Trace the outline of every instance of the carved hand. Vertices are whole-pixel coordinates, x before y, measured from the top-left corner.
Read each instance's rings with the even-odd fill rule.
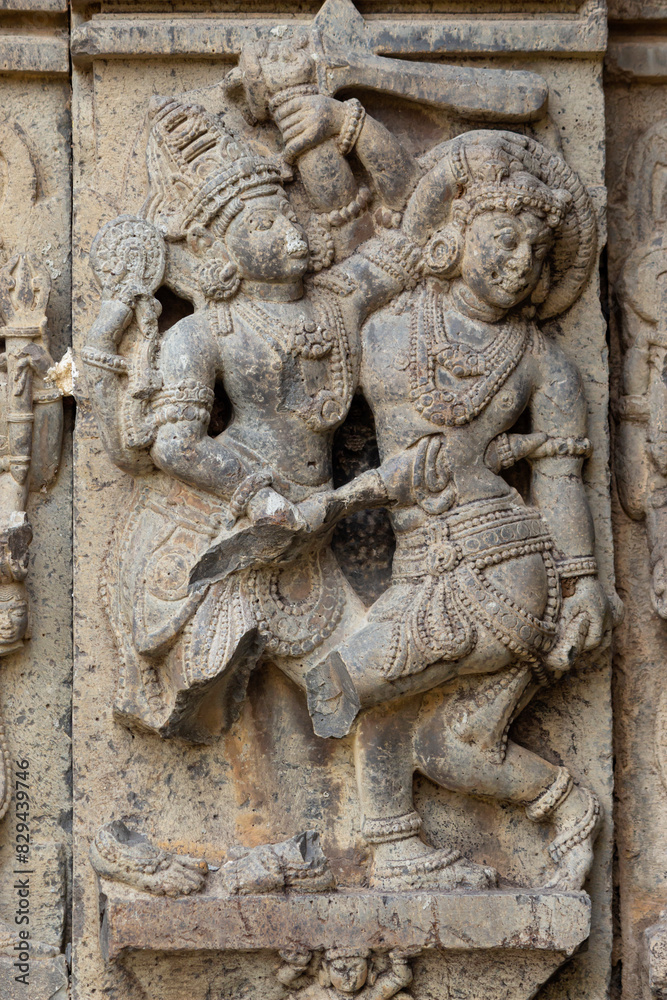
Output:
[[[559,635],[555,646],[544,660],[547,666],[556,671],[565,672],[571,668],[580,654],[604,647],[609,643],[613,624],[613,614],[611,605],[598,579],[590,576],[577,579],[574,595],[564,599],[559,622]]]
[[[285,144],[284,156],[287,162],[293,162],[305,152],[318,146],[327,139],[340,133],[345,121],[345,107],[343,103],[333,98],[320,94],[296,96],[277,108],[274,114],[274,118],[282,133]]]
[[[249,519],[256,525],[278,525],[293,529],[305,527],[305,523],[302,518],[297,507],[270,487],[266,487],[255,494],[247,504],[247,511]]]

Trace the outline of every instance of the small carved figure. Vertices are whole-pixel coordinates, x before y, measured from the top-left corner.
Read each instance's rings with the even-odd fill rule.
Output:
[[[413,977],[409,959],[414,955],[393,952],[386,956],[372,956],[366,951],[361,952],[353,949],[328,950],[313,966],[311,953],[281,953],[285,963],[278,971],[278,977],[288,989],[292,989],[295,1000],[345,1000],[352,995],[363,1000],[410,1000],[409,995],[400,991],[411,984]],[[317,976],[317,983],[303,984],[305,972]]]
[[[25,584],[29,563],[29,547],[33,531],[26,513],[29,493],[45,489],[55,479],[60,459],[63,425],[62,393],[47,377],[54,363],[49,353],[46,311],[51,285],[49,273],[29,255],[20,254],[13,257],[0,271],[0,337],[4,338],[5,349],[0,355],[0,658],[21,649],[29,629],[29,602]],[[11,799],[9,760],[3,725],[0,719],[0,783],[0,820],[4,817]]]
[[[45,312],[51,287],[50,278],[45,268],[27,255],[22,254],[14,257],[0,272],[0,315],[4,325],[0,330],[5,342],[5,350],[0,356],[0,392],[4,401],[0,413],[0,657],[21,648],[28,628],[28,601],[24,583],[27,572],[32,529],[27,519],[26,508],[29,492],[42,490],[53,480],[58,468],[62,437],[62,399],[60,390],[45,378],[54,363],[49,353]]]

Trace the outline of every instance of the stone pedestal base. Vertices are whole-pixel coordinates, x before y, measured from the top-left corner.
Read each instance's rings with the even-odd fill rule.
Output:
[[[165,988],[191,1000],[220,995],[228,1000],[246,995],[249,977],[264,1000],[284,997],[286,992],[324,1000],[340,995],[326,980],[326,966],[335,956],[366,955],[371,976],[384,974],[388,984],[409,959],[415,979],[409,992],[418,998],[420,971],[436,963],[455,991],[447,994],[465,1000],[526,1000],[587,937],[590,929],[590,900],[585,893],[545,893],[519,890],[469,893],[343,891],[317,895],[216,896],[213,884],[205,894],[173,900],[148,896],[110,882],[102,882],[100,891],[101,945],[106,962],[120,961],[151,999],[167,1000]],[[234,952],[245,952],[243,981],[235,985]],[[375,997],[377,989],[367,984],[347,995]],[[298,966],[300,955],[303,975],[290,977],[289,961]],[[400,984],[394,991],[376,995],[402,997]],[[284,961],[279,982],[275,977],[279,967],[278,951]]]

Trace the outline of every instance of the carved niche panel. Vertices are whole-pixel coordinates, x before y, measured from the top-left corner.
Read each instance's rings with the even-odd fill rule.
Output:
[[[70,154],[66,75],[68,67],[64,4],[54,4],[41,15],[41,32],[31,37],[23,14],[31,6],[34,27],[35,5],[15,3],[0,25],[2,120],[0,124],[0,672],[1,733],[0,826],[0,997],[28,996],[37,1000],[64,996],[69,984],[65,944],[71,824],[71,459],[69,443],[70,408],[62,398],[71,394],[71,353],[66,353],[70,332]]]
[[[80,584],[78,788],[87,790],[77,809],[79,996],[105,982],[121,996],[179,994],[316,998],[501,997],[528,998],[590,934],[590,898],[584,890],[608,801],[607,644],[618,606],[609,567],[604,368],[591,368],[605,338],[594,279],[599,229],[591,192],[565,156],[554,124],[549,62],[537,72],[389,59],[376,52],[352,3],[330,0],[312,21],[246,31],[235,67],[157,62],[148,72],[102,60],[77,80],[77,128],[93,127],[98,157],[80,159],[78,354],[87,379],[79,432],[80,535],[100,597]],[[598,955],[607,947],[606,860],[595,870]],[[387,583],[370,596],[354,574],[357,544]],[[582,960],[568,973],[602,999],[594,962]],[[579,149],[588,184],[599,184],[601,164]],[[585,735],[591,705],[600,706],[601,727]],[[94,18],[78,41],[82,54],[96,26]]]
[[[663,832],[667,808],[667,699],[665,695],[665,657],[667,653],[665,586],[665,550],[667,535],[664,450],[665,420],[664,358],[667,198],[667,124],[661,116],[661,96],[654,89],[638,88],[635,113],[630,124],[622,101],[618,124],[632,139],[624,162],[616,155],[610,161],[610,186],[615,193],[610,206],[610,272],[612,292],[612,319],[619,376],[615,400],[615,477],[620,503],[616,522],[619,578],[627,582],[627,617],[617,639],[618,790],[623,805],[617,829],[623,899],[623,989],[646,998],[662,997],[666,984],[664,956],[665,922],[659,919],[667,903],[662,878],[666,855]],[[610,89],[610,106],[614,106],[621,95],[616,87]]]

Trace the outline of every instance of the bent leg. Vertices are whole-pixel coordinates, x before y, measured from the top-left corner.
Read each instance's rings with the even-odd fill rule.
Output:
[[[496,883],[496,872],[464,861],[457,852],[447,848],[437,850],[420,838],[421,818],[414,808],[413,799],[414,754],[413,745],[415,727],[422,699],[418,696],[365,711],[360,717],[356,731],[355,758],[362,815],[362,833],[372,852],[373,862],[370,880],[371,886],[387,889],[426,888],[486,888]]]
[[[528,818],[535,822],[551,821],[556,835],[548,850],[557,868],[547,887],[562,889],[581,889],[592,864],[594,839],[600,825],[600,808],[596,796],[583,786],[576,786],[567,770],[545,760],[538,755],[506,738],[506,728],[500,743],[471,738],[476,726],[461,704],[474,705],[484,715],[489,703],[478,706],[479,698],[463,699],[437,692],[425,707],[416,726],[414,746],[416,768],[436,783],[450,790],[524,804]],[[533,689],[530,683],[524,690],[509,715],[507,725],[513,716],[527,701]]]

